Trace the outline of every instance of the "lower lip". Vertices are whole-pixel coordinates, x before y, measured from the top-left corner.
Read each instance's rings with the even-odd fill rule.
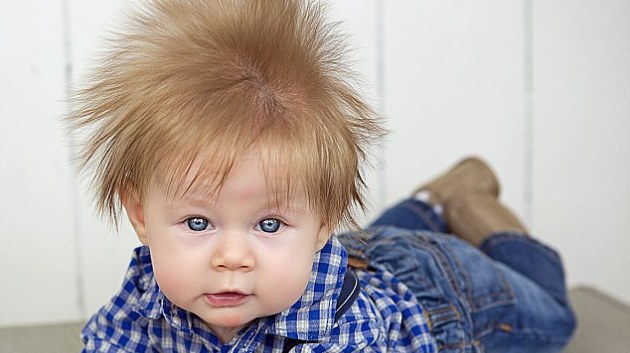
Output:
[[[205,297],[208,302],[211,306],[218,307],[230,307],[239,305],[246,301],[249,296],[244,294],[236,293],[221,293],[217,294],[206,294]]]

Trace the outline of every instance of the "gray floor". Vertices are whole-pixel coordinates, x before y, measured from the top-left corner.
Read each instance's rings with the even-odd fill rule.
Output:
[[[630,306],[625,305],[606,295],[590,288],[578,288],[571,291],[570,296],[579,320],[579,326],[575,337],[565,353],[630,353]],[[80,352],[82,347],[79,337],[79,333],[82,327],[81,323],[13,328],[0,328],[0,353],[35,353],[39,352],[54,353]]]
[[[571,301],[578,317],[578,328],[574,338],[565,353],[630,353],[630,307],[606,295],[591,288],[577,288],[570,292]]]
[[[71,323],[66,324],[12,328],[0,328],[0,353],[63,353],[80,352],[83,346],[79,336],[83,323]]]

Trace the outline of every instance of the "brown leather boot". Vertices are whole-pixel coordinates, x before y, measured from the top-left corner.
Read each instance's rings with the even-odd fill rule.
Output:
[[[488,165],[480,159],[475,157],[469,157],[460,162],[448,171],[430,182],[418,188],[413,194],[423,191],[430,191],[429,203],[446,205],[453,196],[459,194],[484,193],[496,198],[499,196],[499,183],[494,173]]]
[[[512,212],[491,195],[486,193],[472,193],[468,194],[459,194],[454,196],[448,203],[444,205],[444,218],[447,225],[452,233],[469,242],[478,247],[479,247],[485,238],[494,233],[506,231],[515,231],[527,234],[527,229]]]

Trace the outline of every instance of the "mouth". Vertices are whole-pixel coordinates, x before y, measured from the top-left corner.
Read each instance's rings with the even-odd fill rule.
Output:
[[[249,295],[236,291],[224,291],[226,292],[210,293],[204,295],[206,300],[211,306],[216,307],[228,307],[237,306],[245,302],[249,297]]]

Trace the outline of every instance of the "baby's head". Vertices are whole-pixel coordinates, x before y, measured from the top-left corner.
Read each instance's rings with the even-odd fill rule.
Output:
[[[111,48],[94,72],[87,87],[77,94],[78,108],[70,121],[75,129],[93,131],[83,146],[82,163],[96,167],[95,184],[100,208],[118,222],[121,197],[134,191],[141,199],[152,183],[160,183],[175,191],[190,187],[181,183],[194,160],[202,154],[208,162],[200,170],[200,174],[216,178],[218,188],[228,175],[232,165],[242,156],[254,152],[259,153],[265,165],[278,164],[285,167],[279,180],[268,180],[291,190],[302,186],[311,206],[329,226],[353,222],[352,205],[363,206],[361,163],[365,155],[366,145],[382,134],[374,115],[355,90],[352,71],[346,66],[344,42],[329,24],[324,23],[321,5],[306,1],[245,1],[221,0],[163,1],[157,0],[132,17],[126,31],[110,42]]]
[[[341,224],[354,225],[353,206],[363,207],[361,164],[366,154],[366,144],[383,134],[375,116],[353,88],[352,73],[345,65],[343,41],[323,19],[322,7],[314,3],[301,1],[157,0],[135,14],[125,32],[111,42],[112,48],[94,72],[91,83],[77,95],[78,110],[69,118],[74,129],[86,133],[81,161],[85,170],[95,170],[94,184],[98,192],[98,206],[118,223],[123,204],[141,241],[150,247],[157,280],[169,300],[203,318],[211,327],[239,327],[257,317],[270,315],[291,306],[305,287],[314,253],[324,245],[331,230]],[[183,273],[200,274],[206,257],[220,279],[222,271],[252,272],[254,267],[278,274],[276,282],[298,274],[283,298],[246,309],[243,317],[228,311],[243,306],[237,293],[257,290],[256,298],[274,295],[257,287],[226,280],[219,288],[196,288],[204,299],[200,305],[195,298],[181,297],[176,289],[197,284],[200,278],[184,278]],[[275,235],[283,231],[288,234],[306,232],[312,241],[280,243]],[[173,272],[178,256],[189,257],[189,267]],[[276,250],[275,267],[259,254]],[[255,242],[238,236],[247,233],[241,226],[248,224]],[[311,258],[295,261],[299,245]],[[207,315],[205,305],[214,308],[213,314],[228,312],[224,318]],[[207,293],[223,293],[227,296],[208,299]],[[243,240],[233,249],[227,249],[233,239]],[[244,250],[239,254],[227,254],[235,249]],[[194,233],[194,240],[181,240]],[[163,240],[175,234],[170,242]]]

